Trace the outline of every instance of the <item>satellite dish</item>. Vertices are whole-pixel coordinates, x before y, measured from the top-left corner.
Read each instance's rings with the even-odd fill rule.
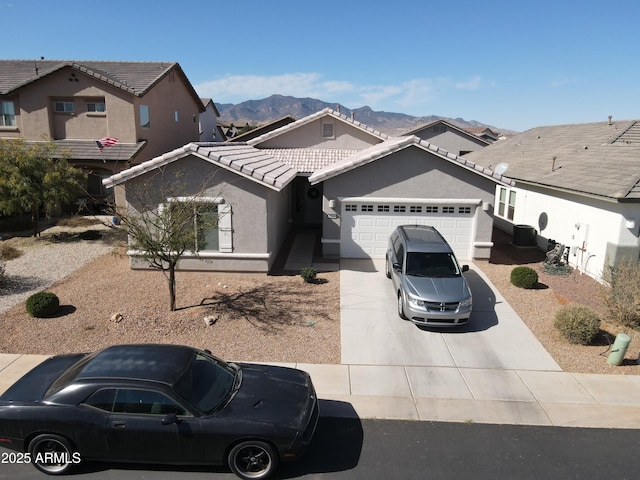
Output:
[[[499,163],[496,167],[494,171],[495,174],[499,175],[503,175],[507,170],[509,166],[509,164],[507,163]]]

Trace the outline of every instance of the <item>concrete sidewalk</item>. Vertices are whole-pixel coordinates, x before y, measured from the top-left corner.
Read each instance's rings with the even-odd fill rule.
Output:
[[[355,416],[369,418],[526,425],[587,427],[640,429],[640,376],[578,374],[553,371],[509,370],[444,367],[355,365],[279,364],[304,370],[310,373],[322,402],[323,416]],[[22,375],[47,358],[41,355],[0,354],[0,393],[4,391]]]

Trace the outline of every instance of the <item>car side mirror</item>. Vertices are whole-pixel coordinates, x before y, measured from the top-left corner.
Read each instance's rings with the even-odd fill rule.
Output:
[[[401,269],[402,269],[400,264],[396,262],[394,264],[393,262],[392,268],[396,271],[401,271]]]
[[[179,423],[179,419],[178,419],[176,414],[174,413],[170,413],[168,414],[162,418],[162,425],[166,425],[175,424]]]
[[[469,265],[463,265],[462,267],[462,271],[463,273],[469,271]]]

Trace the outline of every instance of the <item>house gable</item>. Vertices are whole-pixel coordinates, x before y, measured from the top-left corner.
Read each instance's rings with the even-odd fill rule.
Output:
[[[373,162],[409,147],[415,146],[436,156],[448,162],[473,172],[478,175],[488,178],[497,183],[512,184],[512,180],[489,169],[479,166],[465,158],[453,154],[437,146],[413,136],[393,138],[382,143],[361,151],[349,157],[334,163],[314,172],[309,178],[310,184],[316,184]]]
[[[356,150],[368,147],[386,140],[388,136],[369,127],[330,109],[325,109],[246,142],[261,149],[274,148],[292,148],[349,149]]]
[[[404,136],[409,136],[414,135],[421,139],[437,145],[449,151],[458,155],[462,155],[485,147],[491,143],[450,123],[443,120],[439,120],[424,125],[404,134]]]

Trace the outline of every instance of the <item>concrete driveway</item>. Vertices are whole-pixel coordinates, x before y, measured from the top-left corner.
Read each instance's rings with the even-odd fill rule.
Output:
[[[384,275],[384,259],[364,260],[343,259],[340,264],[341,300],[341,333],[342,363],[352,365],[386,365],[470,368],[508,370],[540,370],[561,371],[561,369],[478,267],[472,264],[465,275],[470,285],[474,301],[472,314],[468,325],[451,329],[426,329],[399,318],[396,308],[396,299],[391,281]]]

